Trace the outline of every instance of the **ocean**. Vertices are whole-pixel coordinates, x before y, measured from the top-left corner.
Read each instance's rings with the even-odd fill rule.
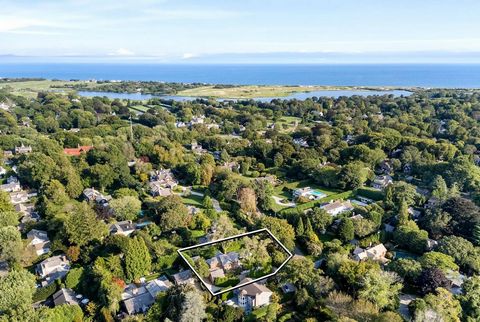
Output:
[[[216,84],[253,85],[322,85],[345,86],[380,86],[413,87],[472,88],[480,88],[480,64],[475,65],[451,64],[395,64],[363,65],[211,65],[194,65],[146,64],[120,63],[112,64],[90,63],[10,63],[0,62],[0,77],[35,77],[66,80],[75,79],[164,81],[169,82],[184,82],[189,83],[196,82]]]

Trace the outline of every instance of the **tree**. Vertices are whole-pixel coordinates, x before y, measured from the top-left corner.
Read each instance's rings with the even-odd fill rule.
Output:
[[[438,175],[436,175],[432,183],[432,196],[443,202],[444,201],[449,197],[449,191],[446,183],[442,176]]]
[[[399,226],[395,231],[393,237],[394,241],[400,245],[417,253],[423,253],[425,250],[426,245],[427,247],[428,232],[420,229],[415,222],[410,220],[404,225]]]
[[[441,288],[437,290],[437,294],[430,293],[423,298],[414,300],[410,305],[413,310],[413,322],[434,321],[439,321],[460,322],[461,308],[459,301],[455,299],[451,293],[445,289]]]
[[[277,152],[274,156],[273,162],[274,160],[274,166],[277,167],[281,167],[283,165],[284,161],[283,155],[281,153]]]
[[[182,308],[180,315],[179,322],[194,322],[198,321],[199,322],[203,320],[206,316],[205,312],[206,308],[203,298],[200,292],[196,290],[192,290],[185,293],[183,297]]]
[[[257,202],[259,208],[264,211],[268,211],[272,209],[273,203],[272,195],[273,195],[274,190],[272,185],[269,181],[265,180],[255,180],[253,186],[255,191]]]
[[[59,305],[52,308],[47,308],[40,310],[39,315],[40,321],[59,322],[71,321],[74,322],[79,321],[83,321],[84,313],[79,305],[74,305],[62,304],[64,305]]]
[[[8,193],[2,190],[1,192],[0,190],[0,213],[7,212],[14,212],[15,210],[15,209],[11,202],[10,197]]]
[[[362,279],[361,283],[361,287],[358,293],[360,298],[372,302],[380,309],[388,308],[392,309],[395,308],[399,293],[403,286],[400,282],[401,278],[396,273],[383,271],[378,272],[370,270]]]
[[[408,222],[410,215],[409,217],[408,207],[405,201],[402,198],[402,200],[399,207],[398,214],[398,224],[400,225],[404,225]]]
[[[463,295],[460,296],[460,300],[466,320],[467,321],[475,321],[480,320],[480,276],[472,276],[463,283],[462,287],[463,291]]]
[[[342,219],[339,225],[338,232],[338,236],[344,241],[349,241],[353,239],[354,237],[354,225],[351,219],[345,218],[343,219]]]
[[[22,251],[23,245],[20,233],[16,227],[12,226],[0,227],[0,261],[6,261],[10,263],[15,263],[19,261]]]
[[[467,238],[473,237],[473,230],[476,224],[480,222],[480,208],[474,204],[471,200],[459,197],[455,197],[447,200],[442,206],[442,210],[450,214],[451,220],[448,225],[448,232],[457,235],[464,236]]]
[[[85,272],[83,267],[78,267],[80,268],[72,268],[68,273],[65,279],[65,286],[68,288],[72,289],[76,289],[79,284],[84,277]]]
[[[480,223],[476,223],[473,229],[472,236],[473,242],[474,240],[475,245],[480,246]]]
[[[388,270],[394,271],[400,276],[407,282],[411,284],[415,283],[422,270],[422,265],[417,261],[413,259],[407,258],[402,258],[392,261],[388,265]]]
[[[260,221],[260,225],[261,227],[269,229],[272,234],[288,249],[293,250],[295,245],[294,241],[295,237],[295,233],[294,229],[285,219],[281,219],[267,216],[264,216]]]
[[[87,203],[83,202],[84,203],[78,203],[74,205],[72,210],[67,214],[67,218],[64,224],[66,234],[70,243],[80,246],[85,245],[94,240],[101,240],[107,233],[107,229],[105,224],[97,219],[95,214]]]
[[[164,198],[158,202],[155,206],[155,211],[157,215],[158,222],[163,231],[167,231],[183,227],[188,227],[191,218],[188,213],[188,210],[184,204],[179,196],[173,195]]]
[[[339,175],[339,182],[345,187],[349,189],[355,189],[361,187],[365,182],[368,178],[369,172],[363,163],[364,162],[355,161],[349,163],[343,167]]]
[[[160,315],[166,320],[168,319],[173,321],[186,322],[201,322],[205,317],[205,311],[206,307],[203,299],[200,293],[191,285],[185,284],[175,285],[168,290],[164,298],[161,299],[161,306],[164,310],[163,314],[155,314]],[[154,315],[152,321],[158,321]]]
[[[145,242],[141,237],[136,236],[130,240],[125,253],[125,265],[126,275],[128,279],[132,280],[136,280],[142,276],[150,272],[151,268],[151,257]]]
[[[17,226],[19,221],[19,216],[17,212],[13,211],[2,211],[4,212],[0,212],[0,227],[11,226]]]
[[[244,245],[240,251],[240,255],[244,262],[247,268],[254,270],[258,267],[262,267],[263,268],[267,265],[271,263],[271,259],[267,246],[271,243],[271,239],[261,239],[257,236],[253,236],[252,238],[244,237],[243,240]]]
[[[111,200],[109,203],[109,205],[113,212],[117,220],[121,221],[126,220],[132,220],[136,219],[141,209],[141,201],[137,197],[129,196],[125,196],[120,198]]]
[[[237,199],[239,203],[242,210],[249,213],[256,213],[257,209],[256,204],[256,197],[255,190],[249,187],[242,187],[238,190],[237,195]]]
[[[296,231],[296,235],[298,236],[302,236],[304,234],[305,230],[302,217],[300,217],[297,224]]]
[[[441,252],[454,258],[456,262],[462,267],[475,272],[480,272],[480,256],[478,250],[467,240],[461,237],[455,236],[448,236],[441,239],[438,246],[437,251]]]
[[[211,197],[207,195],[206,194],[203,200],[202,204],[205,209],[212,209],[214,208],[213,203],[213,201]]]
[[[35,278],[32,274],[25,270],[21,269],[22,270],[13,270],[6,275],[0,278],[0,312],[7,315],[14,314],[14,312],[30,307],[35,289]]]
[[[423,268],[438,268],[445,272],[448,270],[452,270],[454,271],[458,270],[458,265],[454,263],[454,258],[448,255],[439,252],[431,251],[433,252],[428,252],[422,255],[418,260],[421,264]]]
[[[417,280],[417,285],[419,285],[420,290],[422,294],[426,294],[435,292],[439,287],[445,288],[450,285],[450,281],[445,277],[444,273],[439,269],[434,267],[432,268],[428,268],[423,270],[419,276]]]
[[[317,207],[313,209],[313,210],[309,215],[310,220],[312,224],[312,226],[317,233],[324,233],[325,230],[330,226],[333,221],[333,217],[320,207]]]

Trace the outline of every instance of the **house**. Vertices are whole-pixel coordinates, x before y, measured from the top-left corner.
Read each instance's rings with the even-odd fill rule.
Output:
[[[32,152],[32,147],[30,146],[24,146],[23,142],[20,147],[15,147],[14,151],[16,155],[17,154],[27,154]]]
[[[273,186],[277,186],[275,185],[279,184],[279,181],[276,176],[272,175],[267,175],[269,176],[259,177],[255,179],[255,180],[259,182],[264,181],[265,181],[269,183]]]
[[[463,292],[463,284],[467,278],[466,276],[457,272],[450,270],[445,274],[445,276],[450,282],[449,290],[452,294],[457,295],[461,295]]]
[[[390,160],[383,160],[378,166],[379,171],[384,174],[387,175],[388,175],[393,172],[393,168],[392,163]]]
[[[19,182],[17,180],[16,182],[12,182],[0,185],[0,190],[6,192],[10,193],[14,192],[18,192],[22,190],[22,189]]]
[[[180,284],[193,284],[195,283],[195,279],[193,278],[192,271],[190,270],[185,270],[178,273],[172,275],[172,277],[174,280],[175,284],[179,285]]]
[[[297,139],[293,139],[293,143],[302,147],[309,147],[309,145],[305,138],[295,138]]]
[[[230,252],[226,254],[221,253],[219,252],[216,256],[206,260],[206,261],[209,266],[210,270],[215,270],[213,269],[221,268],[226,271],[229,271],[240,267],[239,254],[235,252]]]
[[[145,283],[139,286],[133,283],[126,286],[124,290],[121,295],[123,306],[126,312],[130,315],[138,313],[145,313],[151,305],[155,303],[156,298],[159,293],[167,291],[167,290],[174,285],[168,280],[166,276],[160,276],[160,277],[147,283]]]
[[[281,286],[282,293],[283,292],[285,294],[292,293],[296,292],[297,288],[291,283],[286,283]]]
[[[257,283],[254,283],[241,287],[234,292],[237,294],[237,300],[238,306],[244,309],[246,313],[252,312],[252,309],[263,306],[271,304],[271,299],[273,292],[264,285]],[[240,284],[243,284],[253,280],[249,278],[241,280]]]
[[[73,290],[65,288],[61,288],[59,291],[53,294],[53,301],[55,306],[64,305],[64,304],[71,305],[77,305],[79,304],[79,300],[77,296]]]
[[[191,151],[196,154],[203,154],[208,152],[207,150],[202,147],[202,145],[198,144],[197,141],[193,141],[191,145]]]
[[[114,223],[110,225],[109,230],[110,234],[114,235],[119,234],[119,235],[128,236],[135,231],[135,224],[131,223],[133,222],[129,220],[127,221],[123,221]]]
[[[332,201],[329,203],[325,205],[321,206],[321,208],[325,210],[328,213],[333,216],[336,216],[341,213],[353,210],[354,208],[350,201],[349,200],[345,201],[342,201],[338,200],[336,201]]]
[[[109,195],[104,195],[98,191],[93,188],[87,188],[83,190],[83,195],[88,202],[96,202],[96,203],[104,206],[108,206],[108,202],[113,198]]]
[[[12,192],[10,194],[11,203],[14,205],[25,203],[27,203],[29,200],[29,193],[23,190],[22,191]]]
[[[221,268],[217,268],[212,270],[211,270],[209,274],[209,278],[212,283],[215,283],[215,279],[219,278],[223,278],[225,277],[225,273],[223,269]]]
[[[0,177],[4,177],[2,176],[6,175],[7,171],[6,169],[0,166]]]
[[[436,240],[428,238],[426,242],[426,246],[427,250],[431,251],[432,250],[437,247],[439,243]]]
[[[300,197],[309,199],[310,200],[317,200],[322,198],[326,196],[327,195],[317,190],[315,190],[309,187],[305,187],[303,188],[299,188],[294,190],[293,192],[293,196],[295,199]]]
[[[424,204],[424,208],[429,209],[434,209],[438,207],[441,203],[441,202],[438,198],[434,197],[430,197],[427,201],[425,205]]]
[[[221,167],[221,168],[230,170],[231,171],[239,170],[240,168],[239,164],[235,161],[231,161],[233,162],[225,162]]]
[[[374,189],[383,190],[389,185],[393,183],[393,180],[391,176],[387,175],[379,175],[381,176],[376,176],[371,185]]]
[[[47,253],[50,252],[50,241],[48,237],[47,232],[40,230],[33,229],[27,233],[27,238],[29,241],[28,246],[33,247],[35,251],[35,253],[39,256]]]
[[[387,250],[383,244],[379,244],[375,246],[365,249],[358,247],[353,251],[354,259],[358,261],[360,261],[368,259],[376,260],[384,262],[386,260],[385,256],[387,252]]]
[[[413,219],[419,219],[421,215],[421,211],[418,210],[411,207],[408,208],[408,213],[410,214]]]
[[[172,195],[173,193],[172,189],[164,186],[164,185],[157,181],[153,181],[155,182],[149,182],[148,184],[149,190],[151,195],[155,197],[156,196],[164,197]]]
[[[59,278],[63,278],[67,274],[70,269],[70,263],[65,255],[57,255],[59,256],[54,256],[46,259],[37,265],[36,272],[40,277],[45,279],[45,282],[41,284],[47,285]]]
[[[83,153],[86,153],[92,149],[93,149],[93,146],[80,146],[80,145],[76,148],[64,148],[64,152],[66,155],[73,156],[79,156]]]
[[[35,208],[34,204],[28,204],[23,203],[19,204],[16,204],[14,209],[22,215],[21,220],[22,223],[25,224],[32,221],[34,222],[38,222],[40,220],[40,216],[38,214],[35,210]]]

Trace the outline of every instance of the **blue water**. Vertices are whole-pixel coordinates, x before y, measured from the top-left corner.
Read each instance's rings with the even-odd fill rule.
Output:
[[[480,88],[480,64],[476,65],[415,64],[355,65],[176,65],[154,64],[47,63],[13,63],[1,62],[0,67],[0,77],[39,77],[53,79],[144,80],[175,82],[199,82],[219,84],[254,84],[277,85],[326,85],[349,86],[409,86],[432,87],[461,88]]]
[[[258,97],[253,99],[257,101],[268,102],[275,98],[284,99],[293,99],[304,100],[315,96],[318,97],[324,96],[336,98],[342,96],[351,96],[356,95],[360,96],[381,95],[408,96],[412,94],[412,92],[401,90],[388,90],[384,91],[370,90],[355,90],[323,90],[308,92],[304,92],[294,93],[290,95],[281,97]],[[102,97],[104,96],[113,99],[147,100],[156,97],[168,100],[181,101],[190,101],[200,97],[172,95],[156,95],[136,93],[97,92],[96,91],[78,91],[78,95],[86,97],[93,97],[97,96]],[[233,99],[217,99],[218,101],[231,100]]]

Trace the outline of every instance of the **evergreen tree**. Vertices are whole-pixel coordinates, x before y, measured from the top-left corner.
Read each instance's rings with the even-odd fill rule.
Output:
[[[449,192],[445,181],[442,176],[438,175],[434,178],[432,185],[432,196],[437,198],[442,201],[446,200],[449,196]]]
[[[314,231],[311,223],[310,218],[307,218],[305,231],[305,235],[309,235],[313,233],[314,233]]]
[[[408,222],[409,218],[408,206],[404,200],[402,200],[399,207],[398,216],[398,224],[400,225],[404,225]]]
[[[302,217],[301,216],[297,224],[296,231],[297,236],[301,236],[303,235],[305,231],[305,227],[304,226]]]
[[[480,223],[476,223],[473,229],[473,240],[475,244],[475,245],[479,246],[480,244]]]
[[[342,220],[339,226],[338,234],[340,238],[341,239],[346,242],[352,240],[354,237],[354,227],[353,222],[351,219],[345,218],[347,219],[342,219]]]
[[[148,273],[151,269],[151,257],[148,250],[144,240],[140,237],[137,236],[130,240],[125,253],[125,264],[126,274],[127,278],[131,280],[135,280]]]

